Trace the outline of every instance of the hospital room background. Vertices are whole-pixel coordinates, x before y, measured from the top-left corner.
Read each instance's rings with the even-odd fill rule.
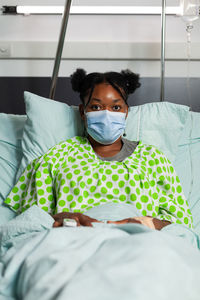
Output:
[[[200,0],[15,0],[0,0],[0,299],[53,300],[74,299],[101,300],[160,299],[200,300],[200,289],[199,283],[200,273],[200,111]],[[126,203],[115,199],[107,201],[103,198],[100,206],[89,206],[85,214],[104,222],[94,223],[92,227],[86,226],[53,228],[54,220],[49,214],[37,205],[27,205],[25,211],[18,216],[14,210],[20,207],[18,201],[28,196],[22,173],[24,169],[30,170],[30,162],[41,157],[56,145],[64,141],[68,143],[85,135],[85,130],[78,109],[80,103],[79,94],[72,90],[70,76],[78,68],[83,68],[87,73],[98,72],[129,70],[140,75],[141,86],[128,99],[129,109],[125,131],[125,138],[155,147],[163,152],[169,160],[160,158],[167,175],[176,170],[177,177],[166,176],[167,180],[179,184],[172,193],[184,193],[190,207],[187,211],[193,218],[193,228],[187,226],[189,220],[185,217],[183,225],[177,217],[176,222],[157,230],[141,224],[126,224],[118,225],[106,224],[107,220],[119,220],[140,214],[146,216],[147,212],[136,209],[135,200],[140,201],[140,189],[135,199],[125,195]],[[160,176],[159,160],[153,157],[158,154],[153,153],[148,171],[154,177],[158,173],[159,179],[156,183],[167,189],[162,194],[167,195],[170,184],[164,184],[165,177]],[[134,159],[133,168],[136,180],[142,179],[145,168],[144,164],[140,175],[138,169],[140,160]],[[168,198],[160,197],[163,214],[174,195],[170,193]],[[154,180],[144,185],[150,195]],[[86,154],[83,170],[87,170],[90,160]],[[13,194],[14,205],[9,208],[5,203],[10,204],[9,194]],[[105,171],[117,172],[115,164],[112,171],[106,169],[109,162],[105,162]],[[181,207],[183,200],[179,195],[176,203]],[[40,176],[29,172],[27,176]],[[153,172],[152,160],[157,172]],[[76,160],[68,155],[69,161]],[[170,206],[172,215],[175,207]],[[24,196],[18,196],[19,189]],[[126,164],[125,160],[116,164]],[[18,180],[19,188],[15,185]],[[34,168],[38,168],[38,162]]]
[[[118,71],[128,68],[135,72],[140,74],[142,86],[130,99],[130,105],[137,105],[160,100],[161,52],[161,15],[155,10],[162,5],[162,0],[115,0],[73,0],[74,9],[85,7],[94,8],[102,5],[104,9],[103,14],[94,12],[88,14],[88,10],[71,14],[69,18],[59,75],[55,99],[70,104],[76,105],[80,103],[78,94],[72,92],[69,77],[77,67],[82,67],[88,72],[113,70]],[[1,91],[0,112],[24,114],[25,110],[23,99],[24,89],[48,98],[54,62],[62,18],[61,14],[50,14],[46,13],[37,15],[7,14],[0,15],[0,87]],[[183,17],[178,16],[180,0],[167,0],[166,28],[165,75],[165,101],[191,106],[193,111],[200,111],[199,91],[200,63],[200,19],[194,20],[191,32],[191,47],[190,51],[191,60],[188,67],[188,56],[186,22]],[[39,6],[53,6],[56,2],[51,0],[39,1],[24,0],[19,1],[9,0],[1,1],[1,6],[26,6],[30,5]],[[117,9],[119,11],[112,11],[109,15],[105,6]],[[137,12],[127,13],[130,6],[137,8]],[[64,5],[65,0],[57,0],[56,5],[60,6]],[[124,8],[126,12],[120,12],[120,5]],[[189,77],[189,92],[188,88],[187,77]]]

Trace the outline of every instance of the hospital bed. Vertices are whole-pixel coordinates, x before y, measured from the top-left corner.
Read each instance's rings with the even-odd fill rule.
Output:
[[[64,38],[71,1],[67,1],[51,85],[50,100],[28,92],[23,95],[26,107],[26,115],[18,115],[0,114],[0,248],[0,299],[39,299],[43,300],[48,299],[104,299],[109,300],[128,299],[167,299],[196,300],[200,299],[200,182],[200,113],[191,111],[189,106],[175,104],[163,101],[130,107],[126,128],[126,138],[133,140],[141,140],[148,144],[154,144],[166,154],[173,164],[180,179],[194,219],[194,231],[175,224],[167,226],[160,231],[154,231],[144,226],[136,224],[119,226],[98,224],[93,228],[60,228],[52,229],[52,217],[35,206],[29,209],[23,214],[16,217],[14,212],[4,205],[3,201],[10,191],[24,168],[32,160],[45,152],[56,143],[71,137],[84,134],[83,124],[79,117],[78,108],[53,100]],[[115,220],[133,216],[133,211],[128,205],[112,204],[106,204],[87,212],[89,216],[100,219],[111,219]]]

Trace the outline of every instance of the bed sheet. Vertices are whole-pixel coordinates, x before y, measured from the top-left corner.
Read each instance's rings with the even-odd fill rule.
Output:
[[[27,118],[25,115],[14,115],[10,114],[0,113],[0,225],[12,219],[15,215],[15,213],[5,205],[4,206],[3,201],[13,187],[15,183],[15,176],[17,172],[23,153],[21,147],[21,141],[23,132],[23,128]]]
[[[187,121],[184,128],[179,144],[175,162],[174,161],[174,166],[182,184],[184,193],[188,200],[189,204],[193,217],[194,221],[194,225],[196,232],[200,235],[200,180],[199,182],[200,174],[200,117],[200,113],[194,112],[190,112],[190,116]]]
[[[36,206],[33,206],[24,213],[0,228],[1,250],[0,255],[0,299],[23,299],[30,300],[34,299],[51,300],[55,299],[60,300],[69,299],[78,300],[82,299],[95,300],[112,300],[130,299],[141,300],[145,299],[164,300],[172,299],[191,300],[198,300],[200,293],[199,279],[200,275],[200,261],[199,238],[193,231],[179,224],[172,224],[159,231],[150,229],[146,226],[137,224],[117,225],[110,225],[94,223],[95,227],[59,228],[52,228],[53,219],[46,213]],[[114,220],[130,216],[133,212],[129,205],[117,205],[107,204],[90,210],[89,215],[101,219],[108,219],[112,215]]]

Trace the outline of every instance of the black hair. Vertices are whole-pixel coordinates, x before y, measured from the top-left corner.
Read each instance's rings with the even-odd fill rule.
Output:
[[[104,82],[110,84],[116,90],[117,90],[127,105],[128,95],[134,93],[135,90],[140,87],[139,76],[140,75],[136,74],[129,70],[123,70],[120,72],[111,72],[101,73],[95,72],[87,74],[85,70],[78,68],[70,77],[73,90],[80,93],[80,98],[84,105],[85,97],[89,95],[88,101],[85,107],[89,103],[94,89],[96,85]]]

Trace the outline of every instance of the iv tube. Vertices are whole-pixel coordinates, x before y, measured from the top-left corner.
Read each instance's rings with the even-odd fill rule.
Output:
[[[191,111],[192,111],[191,94],[190,74],[190,70],[191,54],[191,33],[193,28],[193,24],[191,23],[187,23],[186,27],[187,37],[187,83],[186,85],[187,89],[188,103]],[[188,195],[188,200],[190,199],[192,192],[194,181],[194,169],[192,157],[192,141],[193,123],[193,117],[192,112],[190,112],[190,124],[191,124],[189,136],[189,150],[190,162],[191,178],[190,187]]]
[[[193,123],[193,116],[191,110],[192,112],[191,93],[190,74],[191,53],[191,33],[193,28],[193,24],[191,23],[187,23],[186,27],[187,37],[187,73],[186,86],[187,92],[188,102],[190,109],[190,124],[189,143],[189,147],[190,165],[191,176],[190,187],[188,194],[188,201],[191,197],[194,181],[194,169],[192,157],[192,141]]]
[[[188,103],[191,109],[192,109],[191,98],[191,93],[190,76],[190,71],[191,55],[191,33],[193,28],[193,24],[192,23],[188,23],[186,26],[187,38],[187,89]]]
[[[182,11],[181,16],[182,20],[186,23],[187,41],[187,88],[188,103],[190,107],[191,110],[192,108],[191,101],[191,97],[190,78],[190,72],[191,52],[191,34],[193,27],[193,22],[197,20],[199,18],[200,0],[180,0],[180,6]]]
[[[193,27],[193,22],[199,18],[199,14],[200,0],[180,0],[180,4],[183,10],[182,19],[186,24],[187,40],[187,85],[186,83],[187,88],[188,102],[190,108],[190,112],[192,109],[191,96],[190,73],[191,51],[191,34]],[[189,149],[191,173],[191,178],[190,187],[188,195],[188,200],[190,199],[192,192],[194,181],[194,168],[192,158],[192,142],[193,122],[193,118],[192,111],[190,114],[190,124],[191,124],[189,136]]]

